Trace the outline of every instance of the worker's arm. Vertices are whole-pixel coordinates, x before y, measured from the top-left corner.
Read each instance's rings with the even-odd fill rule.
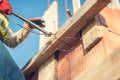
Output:
[[[22,26],[24,27],[22,28],[17,32],[15,33],[14,34],[10,28],[8,31],[7,39],[3,41],[6,45],[12,48],[14,48],[19,44],[25,39],[27,38],[27,37],[34,28],[35,27],[29,24],[30,23],[26,23]],[[44,20],[40,18],[33,18],[29,20],[36,24],[42,27],[44,26]]]
[[[26,39],[29,34],[32,30],[32,29],[26,26],[23,26],[27,29],[21,28],[18,32],[14,33],[9,29],[8,34],[8,36],[6,40],[4,41],[3,42],[8,46],[12,48],[14,48],[19,44],[25,39]]]

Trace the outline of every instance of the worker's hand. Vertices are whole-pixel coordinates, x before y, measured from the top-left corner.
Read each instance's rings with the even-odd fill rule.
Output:
[[[0,3],[0,12],[1,12],[7,15],[11,15],[12,13],[12,6],[10,4],[8,0],[2,0]]]
[[[41,27],[45,27],[44,23],[45,21],[41,18],[32,18],[29,20],[37,25],[39,25]],[[35,27],[26,22],[26,26],[30,27],[32,29]]]

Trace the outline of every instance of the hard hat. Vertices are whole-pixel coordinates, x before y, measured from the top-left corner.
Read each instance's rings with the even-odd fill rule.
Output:
[[[0,4],[2,1],[2,0],[0,0]],[[10,1],[8,0],[3,0],[5,1]]]
[[[4,13],[8,15],[11,15],[12,13],[12,7],[10,3],[9,4],[9,0],[0,0],[0,12]]]

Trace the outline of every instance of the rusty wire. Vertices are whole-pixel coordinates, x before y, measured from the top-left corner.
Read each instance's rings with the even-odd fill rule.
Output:
[[[66,22],[68,19],[68,14],[66,12],[67,8],[68,10],[68,5],[67,0],[64,0],[65,5],[65,9],[66,17]]]

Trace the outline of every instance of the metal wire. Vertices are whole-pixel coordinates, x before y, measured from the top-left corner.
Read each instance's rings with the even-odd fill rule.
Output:
[[[69,52],[75,49],[79,44],[69,49],[66,49],[56,48],[57,50],[65,52]]]
[[[50,0],[48,0],[48,9],[50,6]]]
[[[55,36],[55,40],[56,39],[62,43],[68,46],[71,46],[69,44],[59,39],[54,35],[56,34],[51,34]],[[46,35],[41,33],[40,33],[36,31],[32,31],[31,33],[38,35]],[[17,25],[26,30],[31,31],[27,28],[26,28],[19,24],[17,24]],[[65,38],[69,38],[71,37],[67,37]],[[73,39],[73,38],[72,37],[72,39]]]
[[[108,31],[120,36],[120,32],[114,30],[110,28],[106,28],[108,29]]]
[[[13,11],[12,10],[12,14],[22,20],[28,23],[33,26],[35,26],[33,27],[39,30],[45,34],[47,34],[45,36],[49,37],[53,34],[50,32],[49,32],[42,28],[38,25],[27,19],[17,13]]]
[[[57,50],[65,52],[69,52],[76,48],[79,44],[77,44],[77,45],[69,49],[66,49],[56,48]],[[65,38],[77,40],[77,38],[69,37],[65,37]],[[82,40],[82,36],[79,40],[80,42]],[[68,44],[68,43],[67,42],[67,44]]]
[[[38,31],[32,31],[31,33],[38,35],[45,35],[45,34],[37,32]],[[19,24],[17,24],[17,25],[26,30],[30,31],[30,29],[26,28]]]
[[[54,39],[56,39],[60,42],[66,44],[64,45],[71,46],[69,44],[57,38],[55,34],[53,35],[55,36]]]
[[[65,4],[65,8],[66,18],[66,22],[68,19],[68,13],[67,15],[66,11],[68,8],[67,0],[64,0]]]

